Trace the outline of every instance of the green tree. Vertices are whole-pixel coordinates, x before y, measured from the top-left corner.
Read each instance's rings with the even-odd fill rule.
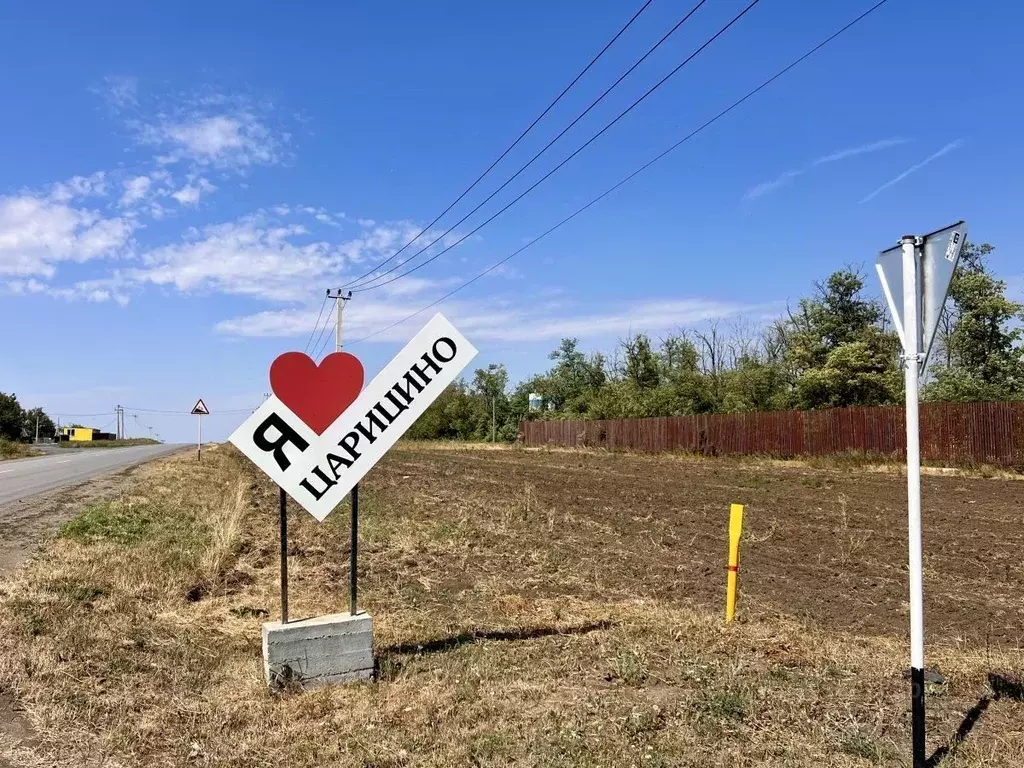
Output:
[[[15,394],[7,394],[0,392],[0,437],[12,441],[18,441],[23,440],[24,412]]]
[[[725,375],[725,392],[721,409],[730,412],[748,412],[777,410],[783,406],[784,377],[781,367],[776,363],[750,355],[743,355],[736,362],[732,369]]]
[[[491,364],[485,369],[481,368],[475,371],[472,385],[470,390],[475,399],[474,416],[474,438],[491,440],[492,419],[496,433],[500,431],[502,435],[507,435],[508,430],[504,428],[511,411],[508,400],[507,392],[509,376],[506,367],[501,364]]]
[[[816,297],[801,299],[797,313],[791,313],[785,335],[785,358],[792,380],[789,405],[805,409],[829,407],[875,405],[893,402],[898,393],[898,341],[894,334],[884,331],[880,325],[883,313],[878,302],[864,297],[864,277],[859,271],[848,268],[833,273],[824,283],[817,284]]]
[[[960,401],[990,399],[1005,399],[1024,396],[1024,361],[1021,348],[1022,332],[1019,322],[1024,319],[1024,305],[1007,299],[1005,282],[996,278],[988,267],[988,255],[994,250],[992,245],[965,243],[957,269],[952,279],[945,313],[940,324],[938,346],[935,355],[942,367],[934,367],[935,381],[925,388],[925,396],[931,399]]]
[[[40,439],[52,439],[56,433],[56,427],[54,423],[41,407],[37,407],[25,411],[23,423],[23,434],[25,439],[30,440],[34,440],[37,433],[37,419],[38,421],[38,435]]]
[[[624,373],[626,380],[639,390],[649,390],[658,386],[661,379],[659,361],[652,349],[649,337],[644,334],[636,334],[625,339],[622,343],[624,355]]]
[[[464,440],[472,438],[474,431],[473,397],[469,394],[465,381],[457,380],[448,386],[427,408],[406,434],[410,439],[435,439]]]
[[[591,397],[607,382],[604,357],[599,353],[588,357],[579,350],[578,338],[563,338],[558,348],[548,356],[556,364],[547,373],[533,379],[534,391],[541,395],[555,410],[565,414],[588,415]]]

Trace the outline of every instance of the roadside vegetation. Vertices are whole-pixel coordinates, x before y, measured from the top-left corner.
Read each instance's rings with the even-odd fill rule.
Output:
[[[641,332],[623,339],[613,351],[585,353],[576,339],[566,338],[549,356],[554,365],[547,371],[527,378],[512,389],[505,365],[493,364],[476,370],[471,380],[455,382],[427,410],[410,432],[410,437],[490,441],[493,432],[496,441],[514,441],[522,419],[622,418],[900,404],[903,399],[903,379],[899,366],[900,344],[883,303],[866,286],[867,279],[860,269],[846,268],[833,273],[780,317],[764,326],[752,323],[713,323],[697,329],[679,328],[657,340]],[[1006,284],[993,273],[988,263],[992,246],[968,243],[964,247],[932,355],[931,377],[922,389],[922,399],[937,401],[975,401],[1024,399],[1024,306],[1007,298]],[[531,392],[542,398],[539,411],[528,408]]]
[[[130,438],[119,440],[103,440],[83,441],[79,442],[73,441],[63,441],[58,444],[62,448],[69,449],[110,448],[159,444],[159,441],[151,438]]]
[[[25,443],[34,440],[38,426],[38,434],[41,439],[50,440],[55,436],[57,429],[51,418],[40,408],[23,409],[15,394],[7,394],[0,390],[0,441],[5,440],[13,443],[20,442]]]
[[[75,518],[0,591],[0,692],[16,696],[34,730],[34,745],[20,749],[0,730],[0,762],[43,768],[82,766],[489,766],[896,766],[908,764],[909,725],[907,683],[901,535],[894,530],[904,486],[898,476],[659,457],[508,449],[484,450],[410,443],[397,447],[363,482],[360,604],[373,614],[378,681],[305,693],[268,694],[261,675],[260,625],[278,612],[277,490],[230,447],[208,448],[201,464],[183,454],[137,468],[125,493]],[[928,510],[931,546],[945,557],[925,569],[931,614],[928,658],[947,678],[929,692],[930,751],[950,750],[942,765],[957,768],[1024,765],[1024,664],[1020,649],[1019,483],[926,476],[925,498],[957,499]],[[321,525],[292,505],[289,519],[292,616],[312,616],[346,609],[348,515],[341,507]],[[721,618],[727,509],[736,500],[748,503],[739,620],[726,627]],[[985,574],[971,565],[984,549]]]
[[[30,446],[23,443],[10,441],[4,438],[0,438],[0,460],[4,460],[22,458],[38,455],[38,453]]]

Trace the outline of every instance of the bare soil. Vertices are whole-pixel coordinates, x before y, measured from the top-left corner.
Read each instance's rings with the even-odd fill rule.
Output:
[[[572,593],[588,598],[643,597],[671,604],[699,604],[715,611],[722,606],[729,503],[745,504],[745,531],[741,551],[741,591],[747,612],[789,614],[831,631],[904,636],[908,623],[905,477],[874,472],[765,465],[719,459],[535,450],[411,450],[399,452],[372,475],[370,488],[400,486],[414,489],[414,514],[420,519],[451,517],[450,503],[482,509],[498,503],[518,505],[537,523],[522,528],[513,548],[487,538],[465,558],[465,581],[509,570],[537,572],[524,592],[541,596]],[[922,481],[927,638],[934,639],[1021,645],[1024,635],[1024,483],[979,478],[925,476]],[[542,568],[528,567],[543,558]]]

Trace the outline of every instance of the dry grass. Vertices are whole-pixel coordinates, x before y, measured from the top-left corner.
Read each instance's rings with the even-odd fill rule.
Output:
[[[13,459],[24,458],[39,455],[39,452],[29,445],[23,443],[10,441],[0,437],[0,461]]]
[[[70,524],[7,586],[0,601],[0,691],[15,691],[37,731],[40,745],[20,754],[0,735],[0,757],[27,766],[446,766],[858,766],[907,764],[907,684],[901,677],[907,649],[898,639],[831,633],[784,615],[760,613],[730,625],[688,600],[666,601],[603,586],[622,565],[617,559],[537,589],[563,556],[558,536],[570,530],[580,543],[614,535],[606,523],[527,483],[486,484],[484,468],[471,495],[449,477],[434,485],[410,477],[432,454],[397,448],[364,487],[362,573],[365,605],[374,615],[378,682],[296,695],[270,696],[262,683],[259,628],[267,613],[277,613],[276,492],[231,450],[210,451],[201,465],[183,455],[140,468],[131,494],[91,510]],[[941,764],[955,768],[1024,765],[1024,705],[1017,702],[1022,664],[1019,649],[951,642],[929,646],[930,662],[941,668],[948,682],[929,693],[931,748],[949,743],[973,706],[982,710],[970,735]],[[347,518],[341,509],[320,525],[300,511],[291,516],[292,613],[297,616],[334,612],[344,604]],[[538,529],[549,539],[547,547],[526,535]],[[847,522],[835,534],[851,537]]]

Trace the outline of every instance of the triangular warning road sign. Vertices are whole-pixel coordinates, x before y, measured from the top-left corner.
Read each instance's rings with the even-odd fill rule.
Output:
[[[919,363],[919,369],[922,373],[926,367],[949,288],[966,237],[967,227],[963,220],[953,225],[924,236],[916,249],[918,296],[917,302],[919,335],[918,342],[918,351],[922,353]],[[902,344],[906,351],[905,325],[903,295],[902,244],[880,252],[876,265],[886,299]]]
[[[209,415],[209,411],[207,407],[201,398],[197,402],[193,408],[191,412],[192,415]]]

